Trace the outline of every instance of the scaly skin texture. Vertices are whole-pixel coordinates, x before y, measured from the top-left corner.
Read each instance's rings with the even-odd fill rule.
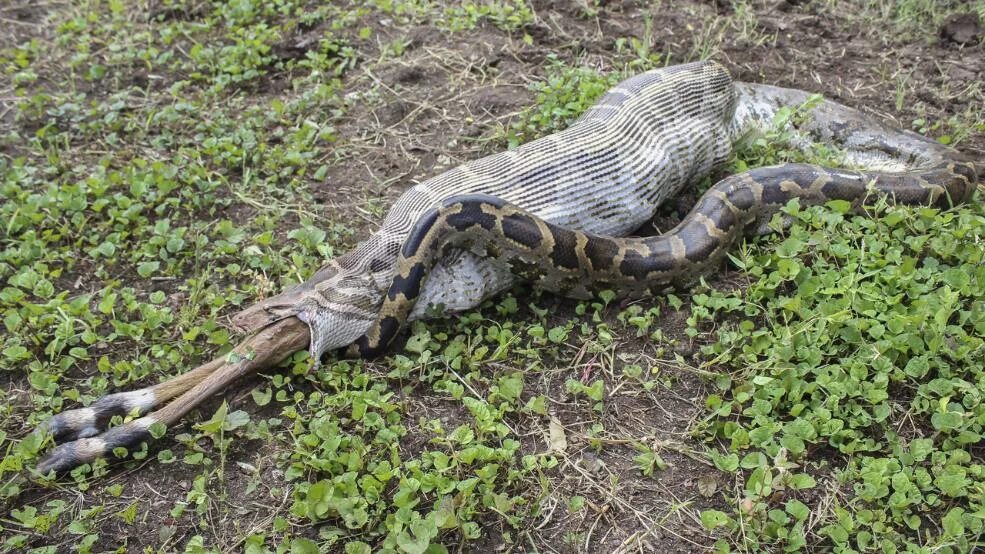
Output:
[[[546,290],[576,298],[588,298],[602,290],[612,290],[620,296],[639,297],[659,294],[669,287],[682,287],[719,264],[732,244],[751,231],[767,233],[769,220],[789,201],[796,198],[806,207],[832,200],[849,201],[858,209],[871,194],[885,195],[895,203],[947,207],[970,199],[978,184],[974,165],[964,162],[949,162],[924,170],[894,173],[832,169],[806,164],[789,164],[759,168],[724,179],[708,190],[684,219],[673,229],[659,236],[623,238],[601,236],[560,227],[491,195],[456,195],[420,218],[404,243],[397,261],[397,270],[371,329],[347,350],[349,354],[367,357],[379,355],[390,345],[408,319],[423,290],[430,271],[448,248],[465,248],[479,256],[493,258],[509,267],[511,273]]]
[[[393,205],[380,230],[348,254],[330,263],[305,284],[237,315],[232,321],[241,329],[254,329],[285,317],[296,316],[312,325],[312,352],[317,359],[324,351],[346,346],[364,334],[374,320],[393,275],[399,248],[420,216],[455,194],[484,193],[509,201],[556,225],[608,235],[625,235],[649,220],[658,205],[685,185],[701,179],[726,160],[731,150],[730,126],[736,93],[726,70],[713,62],[701,62],[651,71],[632,78],[615,87],[568,129],[507,151],[462,165],[408,189]],[[412,319],[423,317],[430,307],[446,313],[468,309],[513,284],[513,278],[507,268],[461,250],[448,253],[435,267]]]
[[[380,230],[347,255],[330,262],[306,282],[235,315],[233,325],[247,332],[295,315],[311,327],[310,353],[317,360],[325,351],[346,347],[371,330],[396,270],[399,250],[420,217],[454,195],[481,193],[508,202],[553,225],[596,235],[623,237],[648,221],[660,203],[709,175],[728,158],[734,142],[751,131],[769,126],[779,108],[801,105],[812,96],[804,91],[733,82],[725,69],[711,60],[649,71],[617,85],[568,129],[508,151],[465,164],[408,189],[393,205]],[[840,147],[852,165],[883,171],[927,170],[942,163],[966,160],[960,153],[919,135],[894,128],[838,103],[823,101],[812,110],[812,118],[799,130],[802,147],[814,139]],[[431,268],[407,320],[466,310],[511,286],[516,277],[507,264],[465,249],[445,249]]]
[[[62,412],[41,429],[63,442],[37,466],[42,473],[63,471],[147,439],[152,423],[172,424],[203,400],[241,376],[270,365],[308,345],[316,362],[324,351],[350,346],[349,354],[376,355],[389,344],[406,321],[471,308],[523,278],[560,293],[581,297],[604,287],[628,295],[651,294],[666,286],[680,284],[715,266],[730,244],[746,233],[765,230],[763,222],[791,197],[810,203],[837,198],[859,203],[869,191],[868,184],[899,202],[943,205],[968,199],[985,167],[930,139],[892,127],[835,102],[821,101],[796,133],[800,146],[816,140],[840,147],[851,165],[867,168],[863,172],[794,165],[758,169],[729,178],[714,186],[677,228],[664,235],[642,239],[619,239],[647,222],[661,202],[705,178],[728,158],[734,143],[749,132],[768,127],[781,107],[802,105],[811,96],[804,91],[733,82],[724,67],[707,61],[649,71],[617,85],[568,129],[505,152],[470,162],[416,185],[398,199],[379,230],[350,253],[330,262],[305,282],[233,316],[234,326],[253,335],[234,350],[235,357],[216,359],[176,379],[144,389],[105,396],[88,407]],[[111,416],[129,414],[144,416],[106,432]],[[174,398],[164,409],[149,410]]]

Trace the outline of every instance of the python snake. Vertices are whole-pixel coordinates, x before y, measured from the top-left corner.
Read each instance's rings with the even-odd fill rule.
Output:
[[[295,315],[311,328],[310,352],[317,362],[324,351],[345,348],[350,356],[376,356],[388,346],[405,322],[435,313],[451,313],[471,308],[522,278],[548,290],[581,298],[604,287],[629,297],[656,293],[670,285],[680,285],[717,265],[730,245],[750,231],[764,232],[771,215],[793,197],[808,205],[836,199],[862,203],[871,187],[900,203],[945,206],[970,199],[981,170],[964,154],[920,135],[896,129],[858,111],[830,101],[820,102],[795,137],[799,147],[818,140],[841,148],[846,163],[866,169],[855,171],[794,164],[757,169],[733,176],[713,186],[674,230],[658,237],[619,239],[647,222],[663,201],[702,179],[726,161],[735,143],[752,131],[768,128],[780,108],[804,104],[811,96],[804,91],[732,81],[728,71],[712,60],[650,70],[618,84],[566,130],[455,168],[409,189],[395,202],[380,230],[349,254],[329,263],[307,282],[240,313],[233,322],[246,331]]]
[[[37,465],[40,472],[63,471],[147,439],[153,423],[174,423],[194,405],[259,364],[247,349],[250,344],[278,344],[285,348],[301,348],[310,334],[309,348],[316,365],[324,351],[340,349],[351,355],[370,357],[383,352],[409,320],[470,309],[523,278],[545,289],[581,299],[605,288],[627,297],[657,294],[667,287],[683,285],[718,265],[728,248],[747,234],[768,232],[770,218],[793,197],[808,205],[838,199],[860,207],[873,192],[898,203],[945,207],[971,199],[985,166],[954,149],[917,134],[901,130],[833,101],[822,101],[812,108],[809,118],[788,130],[796,147],[808,149],[814,141],[837,146],[846,165],[865,169],[835,169],[797,163],[759,168],[726,178],[710,188],[675,229],[654,237],[622,238],[647,222],[662,202],[705,178],[726,162],[735,144],[750,134],[769,128],[780,110],[802,105],[812,96],[804,91],[734,81],[719,63],[705,61],[653,70],[631,78],[614,87],[568,129],[492,156],[466,163],[412,187],[395,202],[378,231],[346,255],[331,261],[305,282],[235,314],[232,324],[245,332],[257,332],[234,363],[217,359],[173,380],[139,390],[106,395],[87,407],[64,411],[47,422],[46,431],[65,441]],[[291,328],[292,315],[307,324],[311,332],[277,340],[277,333]],[[144,416],[104,432],[110,417],[135,411]],[[178,397],[162,409],[148,413],[155,405]],[[275,353],[267,349],[263,361],[276,362]]]

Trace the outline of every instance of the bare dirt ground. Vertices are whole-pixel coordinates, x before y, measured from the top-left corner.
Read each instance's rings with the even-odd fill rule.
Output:
[[[737,79],[809,90],[890,119],[900,127],[916,128],[935,136],[962,133],[947,120],[981,121],[985,95],[985,52],[974,23],[940,24],[929,30],[881,19],[880,11],[853,2],[770,0],[734,5],[727,1],[586,2],[529,1],[535,21],[518,32],[507,32],[484,20],[472,31],[452,32],[424,22],[403,23],[397,18],[373,12],[359,15],[359,23],[339,32],[357,48],[360,63],[341,78],[348,109],[334,121],[337,150],[318,153],[329,169],[320,179],[304,178],[317,205],[302,207],[322,221],[343,222],[349,229],[341,243],[352,245],[373,230],[392,201],[416,181],[504,147],[491,137],[536,100],[528,85],[544,79],[550,58],[607,72],[621,68],[632,55],[618,39],[636,37],[668,64],[710,56],[725,64]],[[480,540],[445,544],[461,551],[622,552],[690,552],[710,549],[715,539],[698,521],[698,509],[725,506],[721,494],[702,495],[699,483],[730,491],[741,484],[724,482],[689,433],[704,411],[704,398],[714,388],[697,352],[703,338],[691,339],[684,333],[687,308],[679,312],[664,307],[659,324],[677,352],[664,352],[648,340],[622,336],[609,351],[591,354],[574,347],[561,350],[551,366],[527,377],[524,389],[548,396],[551,418],[518,416],[510,421],[524,452],[544,451],[552,417],[563,426],[568,444],[557,467],[543,475],[552,491],[541,512],[525,527],[513,530],[501,518],[486,516]],[[34,529],[26,545],[68,551],[87,532],[99,533],[92,551],[177,551],[196,536],[216,551],[238,551],[252,532],[324,538],[325,527],[291,518],[291,486],[281,461],[293,442],[255,437],[238,438],[223,455],[227,466],[220,482],[196,483],[200,467],[158,463],[156,453],[168,446],[179,459],[195,451],[171,438],[190,429],[186,423],[152,446],[147,461],[115,465],[83,487],[27,485],[8,510],[62,501],[75,513],[100,505],[87,529]],[[430,390],[403,383],[400,401],[412,433],[400,442],[407,454],[426,447],[428,434],[416,434],[415,421],[438,419],[452,430],[468,413]],[[15,2],[0,9],[4,46],[51,39],[61,4],[19,5]],[[190,422],[204,421],[225,400],[231,408],[249,411],[254,422],[280,415],[283,403],[259,408],[250,402],[251,392],[269,385],[270,376],[245,380],[189,417]],[[572,401],[564,391],[566,378],[604,378],[610,393],[600,418],[587,417],[584,402]],[[297,96],[289,74],[272,71],[259,78],[244,104],[260,105]],[[6,432],[21,437],[30,407],[26,375],[5,372],[3,382],[16,415]],[[281,59],[302,58],[328,24],[296,29],[282,36],[272,52]],[[661,368],[661,387],[619,391],[620,368],[632,363]],[[645,477],[632,459],[640,452],[618,437],[647,438],[659,451],[668,468]],[[0,85],[0,128],[32,131],[12,113],[11,85]],[[538,305],[550,310],[549,322],[562,323],[576,317],[574,303],[541,297]],[[248,203],[237,203],[216,214],[240,225],[259,211]],[[967,152],[985,152],[985,135],[971,131],[959,145]],[[174,513],[174,507],[193,498],[209,506],[193,515]],[[689,208],[693,194],[661,214],[669,222]],[[741,276],[727,270],[715,280],[719,286],[741,286]],[[381,360],[367,369],[373,379],[385,380],[390,368]],[[583,496],[587,508],[570,512],[564,498]],[[309,393],[320,385],[298,379],[288,389]],[[25,155],[20,145],[3,142],[4,157]],[[297,225],[296,213],[277,222],[277,233]],[[133,80],[154,88],[155,76],[134,71]],[[195,20],[194,9],[186,7],[167,16]],[[117,514],[138,501],[137,518],[130,520]],[[593,436],[592,425],[601,423],[608,432],[602,439]],[[403,45],[400,57],[385,54],[394,42]],[[371,40],[354,34],[363,27],[372,29]],[[178,295],[178,288],[163,282],[162,291]],[[131,272],[118,277],[136,283],[140,278]],[[114,496],[114,485],[124,485],[124,494]],[[195,447],[215,455],[209,443]],[[273,277],[266,293],[279,286]]]

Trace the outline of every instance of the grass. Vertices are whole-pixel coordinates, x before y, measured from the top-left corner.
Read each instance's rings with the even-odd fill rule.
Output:
[[[931,40],[939,26],[950,16],[956,13],[968,13],[975,14],[981,19],[985,14],[985,3],[981,0],[952,0],[943,2],[932,0],[900,0],[896,1],[880,0],[869,0],[863,4],[868,17],[875,22],[887,21],[892,25],[897,34],[897,38]]]
[[[795,222],[778,243],[751,246],[732,259],[750,278],[744,290],[693,295],[692,322],[697,330],[713,324],[717,339],[702,349],[711,364],[731,368],[716,384],[722,391],[705,399],[709,414],[694,431],[725,442],[725,451],[711,454],[717,468],[738,475],[732,514],[712,509],[702,513],[703,525],[743,533],[742,548],[759,549],[767,544],[802,549],[811,534],[829,539],[836,548],[895,550],[903,545],[950,551],[970,551],[982,533],[981,465],[971,454],[982,433],[977,399],[985,355],[982,333],[981,241],[985,216],[979,203],[946,211],[874,205],[868,217],[847,217],[847,207],[833,202],[826,207],[801,210],[794,202],[783,211]],[[801,499],[815,491],[825,495],[823,512],[812,511]]]
[[[720,18],[704,3],[643,14],[590,1],[567,15],[521,1],[458,3],[376,0],[316,4],[299,0],[216,2],[167,0],[160,2],[91,2],[0,8],[0,18],[19,21],[0,42],[0,313],[0,377],[0,547],[5,551],[101,551],[394,552],[708,549],[758,551],[839,549],[965,552],[980,548],[985,484],[981,459],[983,358],[982,238],[985,215],[980,201],[949,211],[873,206],[867,217],[850,216],[838,203],[817,209],[785,208],[793,227],[735,250],[728,275],[674,295],[627,306],[606,295],[592,302],[562,302],[520,288],[457,318],[413,324],[406,345],[379,363],[337,361],[310,375],[306,352],[229,392],[153,443],[119,460],[86,466],[52,484],[21,479],[49,446],[27,432],[52,414],[111,392],[168,378],[230,349],[237,339],[222,326],[226,315],[303,278],[373,229],[398,191],[389,185],[563,128],[624,74],[717,54],[757,68],[776,38],[760,24],[771,12],[756,2],[742,2]],[[944,83],[932,92],[961,108],[923,104],[915,65],[884,81],[881,109],[904,109],[905,123],[942,141],[982,148],[981,89]],[[858,12],[901,32],[892,39],[924,48],[934,33],[920,21],[939,21],[971,4],[869,3]],[[805,155],[783,145],[787,124],[806,116],[791,110],[773,133],[749,145],[732,160],[730,171],[792,159],[830,163],[838,154],[822,148]],[[507,91],[517,104],[465,103],[489,88]],[[387,110],[401,103],[408,109],[387,121]],[[595,30],[623,17],[626,26]],[[398,77],[423,69],[418,81]]]

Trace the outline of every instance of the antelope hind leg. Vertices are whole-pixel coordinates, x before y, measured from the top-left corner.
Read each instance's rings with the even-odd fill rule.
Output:
[[[58,446],[39,462],[36,469],[41,475],[53,471],[57,474],[108,455],[118,447],[130,448],[150,438],[150,427],[157,422],[170,427],[207,398],[225,389],[236,379],[277,363],[306,346],[309,340],[308,326],[292,317],[265,328],[236,347],[229,355],[219,358],[167,383],[171,388],[159,390],[163,394],[179,394],[174,400],[162,408],[129,422],[100,433],[84,436]],[[75,421],[92,420],[87,413],[84,417],[70,416],[58,423],[79,428]],[[95,426],[86,426],[81,429],[87,432]],[[141,391],[131,391],[122,395],[133,395]],[[190,377],[175,384],[185,375]],[[162,402],[164,398],[158,397],[156,403]]]
[[[223,358],[217,358],[171,380],[151,386],[135,390],[104,395],[87,407],[66,410],[54,416],[39,427],[39,431],[51,433],[55,441],[60,443],[94,436],[105,431],[111,418],[118,415],[125,416],[134,412],[140,415],[144,415],[153,408],[185,392],[223,365]]]

